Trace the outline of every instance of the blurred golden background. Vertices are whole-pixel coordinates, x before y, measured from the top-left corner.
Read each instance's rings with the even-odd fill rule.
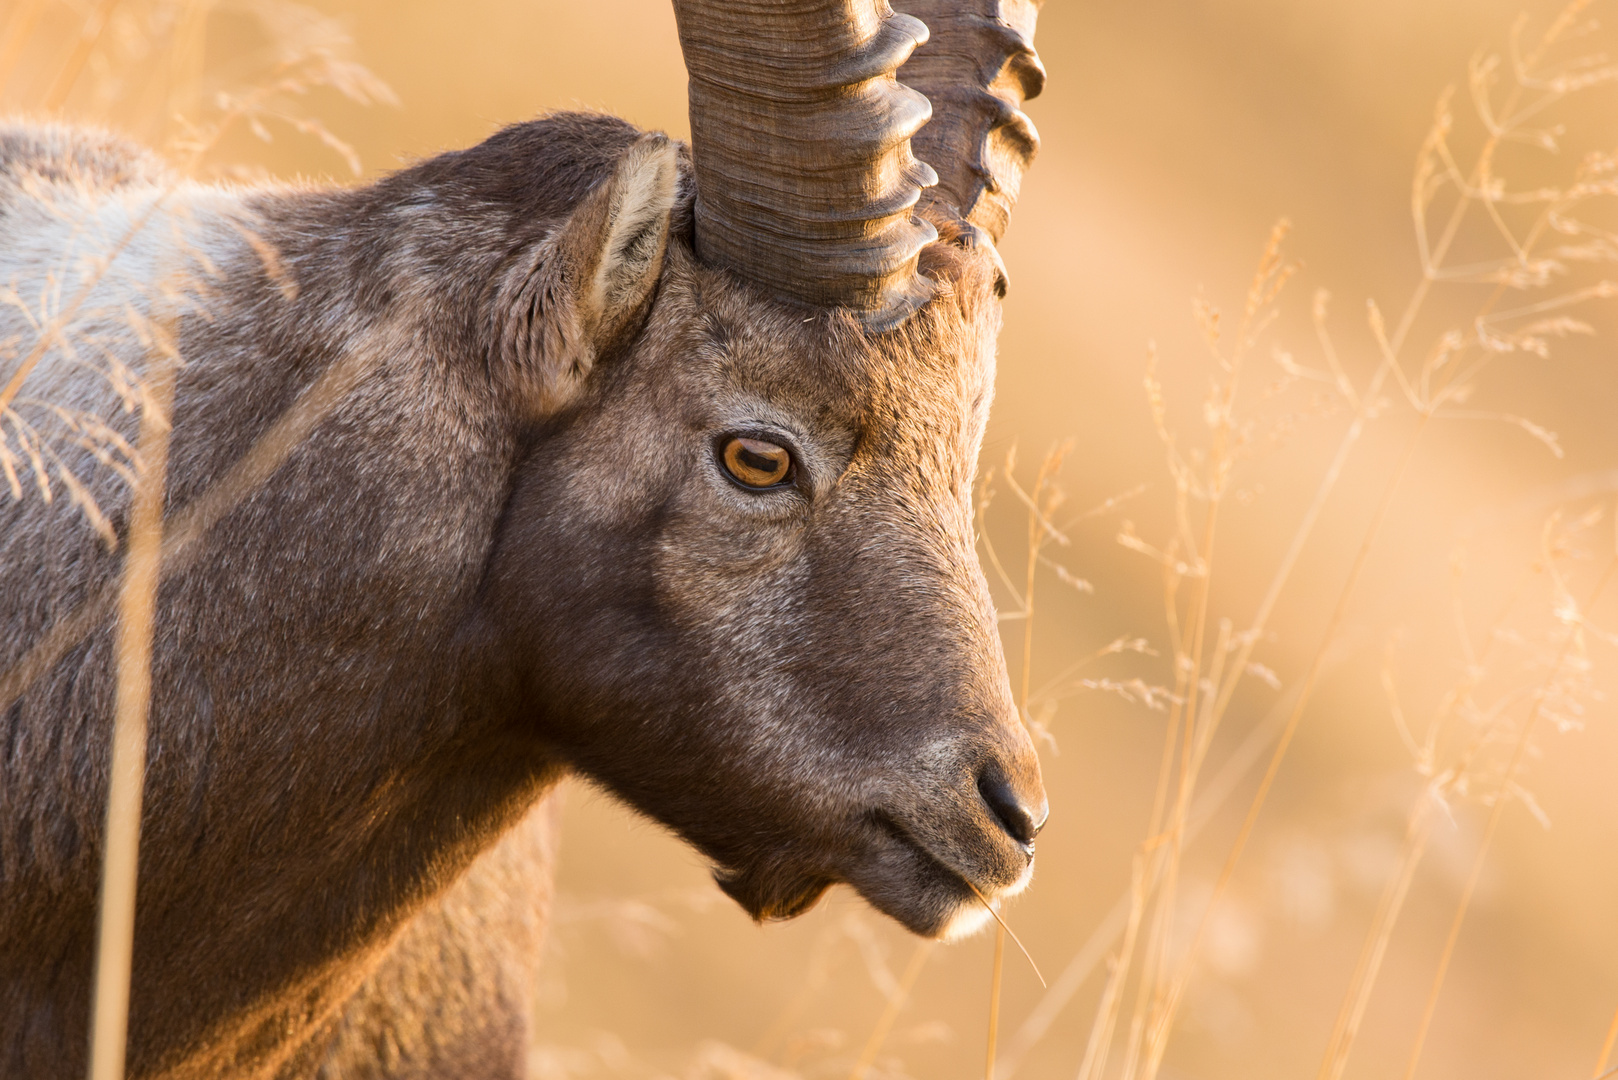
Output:
[[[1467,89],[1468,63],[1491,52],[1505,57],[1497,98],[1511,90],[1509,37],[1521,0],[1137,0],[1125,4],[1050,0],[1037,32],[1050,86],[1028,109],[1045,139],[1003,249],[1011,274],[996,407],[982,465],[999,469],[1014,445],[1024,486],[1047,448],[1069,438],[1060,521],[1095,505],[1047,555],[1092,591],[1039,570],[1032,672],[1037,686],[1118,639],[1145,639],[1147,649],[1099,656],[1043,721],[1056,741],[1044,757],[1053,810],[1033,888],[1004,912],[1054,989],[1011,951],[1004,972],[998,1076],[1067,1077],[1079,1074],[1116,937],[1096,932],[1127,898],[1133,858],[1148,828],[1168,712],[1143,705],[1131,685],[1174,688],[1160,566],[1116,539],[1127,529],[1160,550],[1174,530],[1174,487],[1143,387],[1150,339],[1180,452],[1207,442],[1203,398],[1223,374],[1192,314],[1198,295],[1224,310],[1226,343],[1273,222],[1291,219],[1285,252],[1304,264],[1277,300],[1279,317],[1249,354],[1239,408],[1285,436],[1237,463],[1220,521],[1209,618],[1247,627],[1355,413],[1327,384],[1287,379],[1279,348],[1313,371],[1327,367],[1311,318],[1316,290],[1330,290],[1332,339],[1351,384],[1363,388],[1381,360],[1364,302],[1373,298],[1392,325],[1423,278],[1411,217],[1411,176],[1445,87],[1456,85],[1454,147],[1465,173],[1485,133]],[[1618,737],[1610,707],[1618,597],[1597,601],[1583,637],[1564,599],[1558,620],[1552,566],[1566,563],[1581,604],[1615,549],[1611,505],[1618,488],[1618,320],[1600,285],[1607,253],[1589,251],[1510,304],[1594,289],[1548,351],[1497,348],[1460,417],[1422,425],[1394,379],[1387,382],[1274,610],[1207,760],[1231,792],[1188,847],[1166,930],[1170,961],[1197,926],[1283,720],[1329,629],[1320,677],[1229,890],[1215,911],[1159,1074],[1175,1080],[1303,1076],[1321,1070],[1362,946],[1406,846],[1407,817],[1425,789],[1383,684],[1396,686],[1413,743],[1457,680],[1489,687],[1502,712],[1468,717],[1478,755],[1508,761],[1525,718],[1538,724],[1499,822],[1459,934],[1417,1072],[1424,1077],[1591,1077],[1618,1003]],[[82,47],[85,67],[61,111],[114,124],[156,143],[176,137],[172,114],[203,115],[214,91],[264,78],[292,37],[332,48],[343,31],[356,58],[394,89],[398,105],[362,106],[325,87],[297,101],[377,174],[550,109],[595,108],[686,136],[684,80],[670,7],[661,0],[323,0],[314,4],[7,0],[5,108],[40,110],[66,57]],[[538,1077],[847,1077],[917,946],[844,891],[793,924],[757,927],[718,893],[696,853],[589,789],[570,785],[536,1070]],[[1342,1076],[1404,1076],[1445,942],[1486,833],[1501,777],[1481,766],[1430,826]],[[868,1075],[949,1079],[983,1074],[993,935],[930,951]],[[1557,133],[1557,153],[1509,140],[1498,165],[1514,189],[1567,183],[1584,152],[1618,147],[1618,87],[1592,86],[1532,121]],[[237,129],[206,155],[204,168],[355,183],[341,156],[312,136],[269,124],[269,143]],[[1471,335],[1496,283],[1438,280],[1415,322],[1405,367],[1414,373],[1447,328]],[[1000,480],[985,528],[1019,582],[1027,517]],[[1500,259],[1502,232],[1475,206],[1457,234],[1452,264]],[[1583,21],[1612,15],[1611,2],[1589,5],[1556,58],[1613,49],[1618,36]],[[1331,617],[1390,478],[1397,475],[1384,521],[1338,622]],[[1541,553],[1546,516],[1565,505],[1564,523],[1599,509],[1554,561]],[[1585,716],[1542,692],[1551,669],[1581,684]],[[1126,981],[1109,1076],[1122,1067],[1137,990]],[[1523,236],[1538,208],[1500,205],[1501,226]],[[1536,40],[1558,9],[1531,6],[1524,41]],[[1005,622],[1012,671],[1022,663],[1023,624]],[[200,64],[171,51],[182,33],[201,35]],[[105,10],[107,28],[88,46],[78,36]],[[1457,633],[1457,609],[1471,622],[1472,656]],[[1021,602],[997,579],[997,602],[1013,613]],[[1613,217],[1594,195],[1585,220]],[[1455,201],[1441,194],[1435,235]]]

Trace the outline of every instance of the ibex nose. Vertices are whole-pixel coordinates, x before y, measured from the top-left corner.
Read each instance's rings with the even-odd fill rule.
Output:
[[[1006,832],[1031,855],[1036,837],[1044,825],[1048,816],[1048,804],[1042,796],[1036,808],[1026,804],[998,769],[991,766],[981,772],[978,779],[978,790],[985,803]]]

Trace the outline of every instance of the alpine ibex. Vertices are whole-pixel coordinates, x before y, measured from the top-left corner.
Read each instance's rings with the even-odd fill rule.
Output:
[[[0,128],[0,276],[27,297],[92,237],[119,241],[77,316],[77,339],[136,371],[152,354],[125,314],[157,319],[150,282],[182,263],[207,283],[203,300],[169,310],[180,356],[168,462],[169,548],[159,592],[128,1055],[135,1077],[521,1075],[531,972],[549,886],[548,788],[575,772],[674,830],[712,859],[719,885],[758,919],[793,917],[841,882],[918,934],[950,937],[984,922],[983,903],[1026,885],[1046,805],[1033,748],[1014,707],[973,532],[970,485],[990,401],[1004,272],[995,248],[1037,140],[1019,105],[1044,79],[1031,42],[1038,0],[832,0],[674,0],[690,81],[691,148],[604,116],[555,114],[353,190],[192,185],[110,136],[41,124]],[[116,584],[123,558],[66,505],[27,497],[0,511],[0,1075],[38,1080],[83,1072],[114,682],[114,630],[95,602]],[[105,368],[60,341],[26,377],[32,398],[117,416]],[[121,535],[130,495],[105,469],[91,492]],[[38,330],[8,308],[0,337],[26,353]]]

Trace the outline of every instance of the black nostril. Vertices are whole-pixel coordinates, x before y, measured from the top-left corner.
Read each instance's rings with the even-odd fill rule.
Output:
[[[1044,814],[1037,822],[1031,812],[1019,799],[1009,783],[995,770],[990,769],[980,774],[978,781],[978,789],[983,800],[1008,834],[1021,845],[1031,849],[1035,839],[1044,824]]]

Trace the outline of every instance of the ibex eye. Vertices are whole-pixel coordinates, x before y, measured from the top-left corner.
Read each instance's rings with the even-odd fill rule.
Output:
[[[750,438],[732,437],[722,446],[721,459],[725,469],[736,482],[749,489],[766,489],[782,485],[790,480],[793,472],[792,458],[788,450],[774,443]]]

